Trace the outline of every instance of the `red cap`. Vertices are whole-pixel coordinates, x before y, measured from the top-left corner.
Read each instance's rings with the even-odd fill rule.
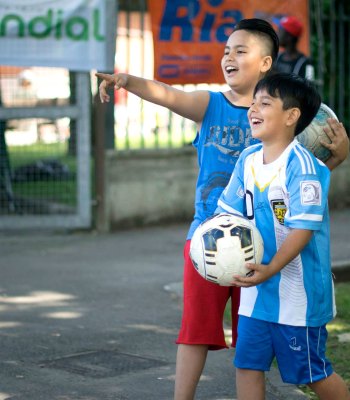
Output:
[[[281,19],[279,25],[283,27],[288,33],[295,37],[299,37],[302,33],[303,27],[300,21],[296,18],[292,16],[286,16]]]

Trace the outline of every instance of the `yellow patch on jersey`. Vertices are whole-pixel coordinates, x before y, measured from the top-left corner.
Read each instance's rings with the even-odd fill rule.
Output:
[[[271,203],[272,208],[275,216],[280,224],[283,225],[284,225],[284,220],[287,209],[285,204],[283,200],[272,200]]]

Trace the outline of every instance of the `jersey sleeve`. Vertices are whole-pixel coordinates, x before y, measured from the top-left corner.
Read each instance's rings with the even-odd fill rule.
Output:
[[[237,213],[243,216],[245,211],[244,190],[244,168],[245,152],[243,152],[238,159],[232,175],[228,184],[222,193],[218,201],[218,206],[215,213],[225,212],[232,213]]]
[[[291,228],[300,229],[318,230],[321,229],[325,212],[328,206],[328,195],[330,179],[330,172],[326,166],[315,158],[305,149],[298,145],[292,155],[286,169],[286,187],[288,195],[288,210],[285,216],[285,225]]]

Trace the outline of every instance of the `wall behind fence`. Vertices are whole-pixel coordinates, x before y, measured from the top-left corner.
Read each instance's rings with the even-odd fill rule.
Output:
[[[105,197],[106,201],[105,230],[123,229],[128,227],[148,225],[148,224],[190,221],[194,211],[194,191],[197,174],[197,162],[195,149],[190,146],[180,149],[165,149],[154,151],[114,152],[109,150],[106,160],[106,190]],[[350,164],[349,159],[332,172],[332,180],[329,198],[331,208],[342,208],[350,205],[350,194],[348,190],[350,183],[350,176],[348,172]]]
[[[180,149],[169,149],[128,152],[108,152],[106,160],[106,192],[105,196],[106,202],[106,230],[121,229],[126,227],[147,225],[163,222],[167,223],[177,221],[189,220],[193,214],[194,190],[197,174],[196,154],[191,146]]]

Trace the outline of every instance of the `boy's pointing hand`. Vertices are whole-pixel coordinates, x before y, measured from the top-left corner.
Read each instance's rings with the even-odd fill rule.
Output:
[[[96,73],[95,75],[102,80],[101,84],[99,86],[99,91],[100,99],[102,103],[110,101],[110,97],[107,92],[107,90],[114,87],[118,90],[121,88],[125,87],[127,82],[126,75],[127,74],[114,74],[116,75],[101,73]]]

